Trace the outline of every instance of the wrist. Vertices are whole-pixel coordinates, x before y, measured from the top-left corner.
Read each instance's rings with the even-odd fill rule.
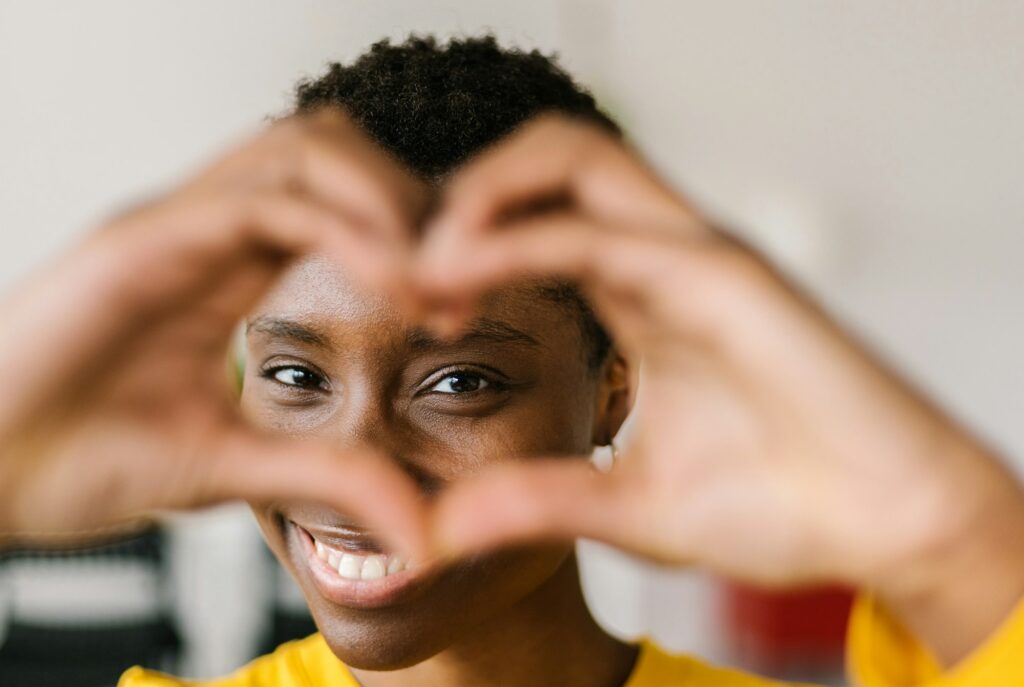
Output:
[[[874,592],[919,640],[923,642],[943,665],[948,667],[962,660],[994,633],[1024,595],[1024,493],[1016,480],[991,457],[974,447],[966,461],[971,470],[959,471],[956,488],[949,490],[949,502],[927,528],[930,532],[919,545],[873,585]]]

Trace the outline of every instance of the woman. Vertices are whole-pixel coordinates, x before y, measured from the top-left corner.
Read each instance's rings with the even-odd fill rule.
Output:
[[[936,655],[928,659],[888,616],[863,603],[853,626],[853,668],[866,684],[920,684],[960,661],[945,684],[967,684],[988,673],[1014,675],[1024,622],[1018,609],[1024,560],[1017,542],[1024,499],[988,452],[882,371],[750,253],[722,238],[611,135],[615,129],[565,77],[540,56],[501,52],[489,41],[450,44],[413,41],[396,49],[380,44],[367,58],[299,89],[299,110],[338,104],[415,175],[380,151],[343,117],[324,112],[284,122],[167,198],[114,223],[89,259],[74,260],[82,284],[102,278],[127,251],[154,270],[147,283],[111,288],[119,317],[93,323],[96,346],[117,339],[125,364],[112,375],[98,362],[75,369],[86,383],[60,414],[19,398],[13,409],[34,422],[33,431],[8,431],[19,491],[5,523],[39,523],[38,499],[66,493],[49,526],[66,526],[78,507],[100,521],[146,506],[187,505],[239,495],[252,499],[271,546],[302,585],[323,635],[285,647],[221,684],[738,684],[758,681],[616,641],[597,629],[582,603],[569,545],[534,545],[446,566],[430,558],[423,505],[405,474],[427,493],[458,479],[442,496],[432,533],[453,554],[500,544],[591,535],[664,561],[694,559],[740,577],[777,583],[836,578],[871,589]],[[221,397],[215,362],[235,315],[251,306],[286,258],[314,248],[321,254],[295,265],[249,319],[243,426]],[[603,478],[572,456],[610,441],[629,408],[637,355],[645,356],[642,410],[628,462]],[[84,454],[109,461],[93,480],[69,486],[54,477],[54,466],[80,465]],[[575,116],[534,121],[447,179],[453,167],[543,109]],[[444,201],[419,246],[410,230],[428,216],[430,184],[444,183]],[[285,444],[250,426],[309,441],[301,468],[285,461]],[[40,324],[28,309],[12,309],[14,321],[44,331],[89,331],[76,321]],[[577,280],[615,335],[615,349],[564,277]],[[152,448],[152,469],[145,475],[126,459]],[[97,360],[88,336],[66,363]],[[123,684],[169,684],[162,678],[134,670]],[[36,375],[29,397],[47,398],[49,377]],[[67,304],[40,288],[48,313]],[[148,316],[126,332],[125,312]],[[187,242],[170,234],[178,226],[197,233]],[[417,311],[432,317],[430,330],[418,327]],[[159,261],[170,250],[193,260]],[[334,456],[346,447],[343,471]]]

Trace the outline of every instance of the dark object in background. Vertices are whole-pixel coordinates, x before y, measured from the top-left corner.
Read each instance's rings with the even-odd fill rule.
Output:
[[[270,616],[266,631],[259,644],[257,655],[269,654],[280,645],[290,640],[303,638],[315,633],[317,629],[301,591],[294,581],[279,563],[268,547],[264,547],[268,566],[273,572],[269,610]]]
[[[115,684],[127,666],[141,664],[173,672],[178,666],[181,643],[173,619],[163,532],[157,525],[148,525],[143,529],[82,543],[59,546],[43,545],[0,551],[0,684],[21,687],[98,687]]]

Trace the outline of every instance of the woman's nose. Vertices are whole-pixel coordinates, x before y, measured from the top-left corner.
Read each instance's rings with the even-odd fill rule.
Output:
[[[331,423],[328,433],[345,447],[367,447],[397,463],[426,493],[438,491],[442,481],[430,463],[430,441],[394,408],[393,404],[385,393],[377,392],[351,393]]]

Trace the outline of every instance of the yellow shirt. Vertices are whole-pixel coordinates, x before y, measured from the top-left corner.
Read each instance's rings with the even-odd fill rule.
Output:
[[[849,639],[849,669],[855,685],[866,687],[1017,687],[1024,685],[1024,599],[991,638],[951,671],[943,673],[934,659],[887,614],[869,598],[861,597],[852,612]],[[119,687],[358,687],[359,683],[329,649],[320,634],[287,643],[271,654],[260,658],[228,677],[212,681],[189,682],[137,667],[128,670],[119,681]],[[782,684],[731,670],[713,667],[687,656],[670,656],[650,642],[643,642],[637,664],[624,687],[770,687]]]

